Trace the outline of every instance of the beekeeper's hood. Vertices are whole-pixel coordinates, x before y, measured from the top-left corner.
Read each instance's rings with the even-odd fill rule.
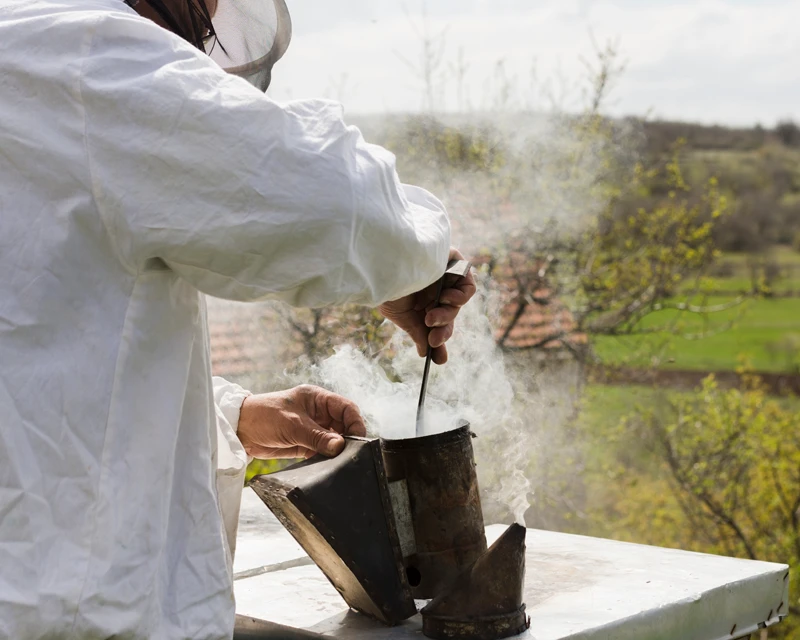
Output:
[[[212,17],[214,34],[204,42],[206,53],[229,73],[242,77],[261,90],[266,91],[271,79],[272,66],[284,55],[291,39],[292,26],[288,10],[284,0],[217,0],[216,9]]]
[[[204,51],[229,73],[240,76],[264,92],[270,84],[272,67],[283,56],[290,42],[292,29],[289,13],[284,0],[180,0],[169,2],[161,0],[139,0],[124,0],[131,6],[141,9],[143,5],[168,28]]]

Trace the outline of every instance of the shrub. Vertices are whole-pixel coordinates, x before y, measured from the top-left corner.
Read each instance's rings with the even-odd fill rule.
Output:
[[[800,538],[795,505],[800,504],[800,435],[796,428],[798,417],[797,409],[767,395],[766,389],[757,378],[742,374],[739,389],[726,389],[719,386],[713,376],[708,377],[696,391],[672,398],[668,410],[661,407],[640,409],[631,421],[667,470],[671,492],[682,513],[674,514],[674,528],[663,527],[657,544],[684,546],[688,534],[693,550],[790,564],[792,582],[799,578]],[[798,638],[798,627],[794,615],[775,629],[775,638]],[[643,501],[644,512],[638,517],[667,522],[653,508]],[[783,611],[797,613],[797,598],[794,594]]]
[[[765,347],[766,351],[770,354],[771,359],[778,362],[787,369],[791,371],[795,374],[800,374],[800,334],[794,333],[787,333],[777,340],[767,343]]]
[[[775,129],[775,133],[781,143],[788,147],[800,147],[800,127],[792,120],[785,120],[778,123]]]
[[[734,276],[736,272],[735,265],[730,261],[724,260],[717,263],[711,268],[710,275],[716,278],[730,278]]]

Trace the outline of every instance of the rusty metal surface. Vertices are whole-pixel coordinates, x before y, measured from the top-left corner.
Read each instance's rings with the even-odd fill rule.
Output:
[[[465,277],[469,272],[472,265],[468,260],[462,260],[451,260],[448,264],[447,269],[445,273],[445,277],[450,275],[460,277]]]
[[[415,614],[416,609],[406,577],[378,441],[347,437],[344,451],[335,458],[316,457],[273,474],[255,478],[250,486],[320,568],[349,606],[386,624],[395,624]]]
[[[461,570],[474,562],[487,548],[469,425],[466,424],[458,429],[440,434],[404,440],[382,440],[381,445],[387,478],[390,484],[405,480],[408,495],[416,552],[404,558],[407,576],[415,598],[426,599],[435,597]]]
[[[424,635],[435,639],[494,640],[520,634],[530,626],[522,600],[525,574],[525,546],[526,528],[513,523],[498,539],[474,564],[463,571],[447,589],[431,601],[422,611]]]
[[[452,618],[427,616],[423,615],[423,631],[424,635],[435,640],[498,640],[515,636],[525,632],[530,626],[530,622],[525,613],[524,604],[520,609],[507,615],[478,618]]]

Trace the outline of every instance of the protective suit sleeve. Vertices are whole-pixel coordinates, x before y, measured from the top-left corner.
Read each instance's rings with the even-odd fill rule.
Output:
[[[214,402],[216,411],[217,433],[217,474],[216,479],[218,498],[228,545],[232,559],[234,557],[242,491],[244,483],[246,470],[249,459],[236,434],[241,406],[244,400],[250,393],[238,385],[229,382],[219,377],[213,377]]]
[[[280,106],[241,79],[227,75],[206,56],[144,19],[122,15],[104,20],[97,27],[83,70],[81,91],[85,110],[86,139],[95,200],[121,260],[132,273],[165,263],[202,291],[217,297],[250,301],[275,297],[295,306],[312,307],[349,303],[373,305],[417,291],[436,280],[445,269],[450,245],[449,220],[442,204],[425,190],[400,185],[392,153],[365,142],[357,128],[345,126],[339,105],[324,101],[299,101]]]

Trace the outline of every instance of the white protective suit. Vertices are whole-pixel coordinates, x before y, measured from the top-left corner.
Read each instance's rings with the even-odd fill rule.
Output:
[[[0,638],[223,638],[231,635],[234,613],[230,547],[225,544],[224,511],[228,536],[234,537],[245,459],[235,431],[244,390],[211,378],[203,293],[235,300],[279,299],[304,307],[355,302],[372,305],[421,289],[444,271],[449,247],[449,226],[442,205],[425,191],[399,185],[391,154],[365,143],[357,130],[344,126],[337,106],[320,101],[278,105],[239,78],[229,76],[202,53],[131,11],[119,0],[0,0]]]

